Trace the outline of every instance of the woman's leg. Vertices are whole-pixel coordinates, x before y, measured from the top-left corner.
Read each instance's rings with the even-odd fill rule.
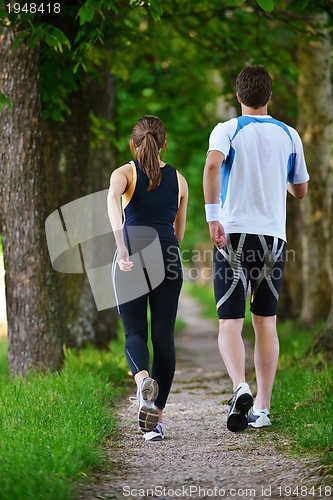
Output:
[[[178,247],[172,245],[162,246],[165,263],[165,277],[162,283],[155,289],[150,292],[149,298],[151,313],[151,331],[154,356],[152,368],[152,377],[159,383],[159,394],[155,403],[159,411],[161,423],[162,419],[162,411],[164,408],[168,397],[174,376],[175,364],[174,328],[178,307],[178,302],[183,280],[182,271]]]
[[[143,296],[119,306],[119,310],[120,316],[124,330],[125,338],[125,353],[127,361],[135,380],[138,384],[144,376],[148,376],[149,362],[149,354],[147,344],[148,334],[147,311],[147,295]]]

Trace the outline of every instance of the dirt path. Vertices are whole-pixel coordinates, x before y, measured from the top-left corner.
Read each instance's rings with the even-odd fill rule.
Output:
[[[194,299],[182,294],[179,315],[188,325],[176,338],[177,352],[177,367],[173,387],[165,413],[166,438],[159,442],[145,442],[136,428],[136,407],[129,409],[129,402],[123,401],[119,413],[119,440],[111,445],[110,460],[113,466],[110,474],[96,473],[95,480],[80,495],[80,500],[109,499],[187,498],[233,498],[250,500],[256,498],[296,498],[309,499],[328,498],[317,485],[323,482],[319,474],[319,466],[315,459],[292,457],[286,453],[278,452],[275,445],[278,441],[281,448],[288,445],[281,436],[275,434],[274,429],[248,430],[242,433],[231,433],[226,429],[227,401],[231,395],[231,384],[225,372],[217,347],[217,323],[199,317],[199,308]]]

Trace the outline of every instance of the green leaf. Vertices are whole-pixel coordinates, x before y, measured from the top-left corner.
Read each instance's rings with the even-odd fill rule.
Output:
[[[86,23],[87,22],[91,22],[94,16],[95,11],[94,7],[93,7],[86,2],[79,10],[77,16],[80,17],[80,25],[82,25]]]
[[[27,36],[28,32],[28,30],[25,31],[21,33],[16,37],[15,41],[12,46],[12,50],[14,51],[22,40]]]
[[[151,0],[149,1],[150,5],[157,15],[159,18],[162,15],[163,11],[163,10],[158,0]],[[155,20],[153,13],[152,11],[152,15]]]
[[[267,12],[271,12],[274,8],[274,0],[256,0],[257,4],[264,10]]]
[[[63,31],[57,28],[53,31],[52,35],[58,40],[59,44],[64,45],[66,45],[70,50],[71,46],[70,42],[69,40],[63,32]]]
[[[61,112],[59,108],[55,108],[52,110],[51,117],[52,119],[56,121],[64,121],[64,119]]]
[[[5,105],[7,104],[12,111],[13,109],[13,108],[12,104],[8,98],[0,91],[0,112],[4,106]]]
[[[59,42],[58,42],[57,38],[56,38],[52,35],[48,33],[45,36],[45,40],[48,45],[54,48],[56,48],[57,47]]]
[[[299,12],[303,12],[306,8],[310,2],[312,0],[292,0],[288,6],[287,8],[288,12],[290,10],[294,10]]]
[[[108,8],[113,10],[114,12],[118,13],[118,9],[115,2],[112,0],[108,0],[107,2],[107,6]]]
[[[0,19],[2,19],[6,18],[8,14],[6,9],[4,8],[0,8]]]

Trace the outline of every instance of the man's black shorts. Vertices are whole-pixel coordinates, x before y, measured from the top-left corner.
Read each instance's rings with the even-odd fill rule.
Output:
[[[248,285],[250,284],[251,292],[250,308],[252,313],[261,316],[276,316],[279,292],[281,287],[286,255],[286,242],[276,237],[241,233],[227,235],[227,245],[221,249],[214,248],[214,290],[219,319],[229,319],[244,318]]]

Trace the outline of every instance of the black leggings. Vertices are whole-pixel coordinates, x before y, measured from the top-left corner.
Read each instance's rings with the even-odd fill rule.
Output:
[[[159,386],[159,394],[155,403],[161,410],[165,407],[172,383],[175,369],[174,327],[178,306],[178,302],[183,280],[183,275],[179,251],[179,247],[173,243],[160,241],[163,256],[165,276],[162,282],[155,288],[150,290],[134,300],[118,305],[118,308],[123,326],[126,340],[125,345],[125,354],[133,376],[138,372],[144,370],[149,371],[149,354],[147,345],[148,337],[148,329],[147,306],[149,300],[150,314],[151,337],[153,349],[152,378],[156,380]],[[122,272],[117,265],[115,277],[115,287],[117,291],[117,275]]]

